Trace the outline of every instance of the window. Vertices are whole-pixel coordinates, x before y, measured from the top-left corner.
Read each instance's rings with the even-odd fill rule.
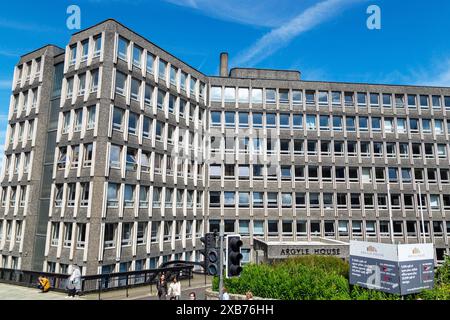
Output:
[[[176,67],[172,66],[171,65],[170,72],[170,83],[175,86],[177,86],[177,77],[178,69]]]
[[[345,102],[345,106],[354,106],[354,93],[352,92],[345,92],[344,97]]]
[[[121,245],[124,246],[130,246],[132,242],[132,232],[133,224],[131,223],[123,223],[122,226],[122,230]]]
[[[74,132],[80,132],[82,127],[83,117],[83,109],[79,109],[75,110],[74,128]]]
[[[366,117],[361,117],[360,115],[359,120],[359,131],[362,132],[367,132],[368,130],[368,118]]]
[[[239,207],[242,208],[248,208],[250,204],[250,199],[249,201],[250,195],[250,193],[248,192],[239,192]]]
[[[333,116],[333,130],[336,131],[341,131],[343,130],[342,121],[342,116]]]
[[[69,50],[69,66],[74,65],[76,63],[77,53],[77,44],[70,46]]]
[[[57,246],[59,242],[59,230],[60,232],[59,223],[57,222],[52,222],[51,225],[51,246]],[[6,233],[8,236],[8,229],[7,227],[7,233]],[[10,224],[9,220],[7,223]],[[7,226],[8,228],[8,225]]]
[[[357,96],[358,106],[364,107],[367,106],[367,94],[365,93],[358,93]]]
[[[346,116],[346,126],[347,132],[356,132],[356,130],[355,117]]]
[[[421,95],[420,98],[420,105],[422,109],[428,109],[429,107],[429,96],[425,95]]]
[[[104,248],[106,249],[115,247],[115,237],[116,233],[117,225],[113,223],[107,223],[105,224],[104,239]]]
[[[298,105],[302,104],[302,91],[298,90],[294,90],[293,89],[292,94],[293,105]]]
[[[297,236],[303,236],[303,237],[307,236],[307,221],[300,220],[296,222],[296,230]]]
[[[67,248],[67,247],[71,247],[72,241],[72,224],[70,223],[64,223],[64,239],[63,246]]]
[[[397,108],[404,108],[405,104],[404,98],[405,98],[403,94],[396,94],[395,97],[395,103]]]
[[[146,69],[147,73],[152,74],[153,74],[154,66],[155,57],[150,53],[147,53]]]
[[[239,127],[242,128],[248,128],[249,126],[249,113],[247,112],[239,112]]]
[[[86,74],[81,74],[83,75],[79,75],[78,82],[79,80],[78,96],[83,96],[86,92]]]
[[[276,102],[276,90],[274,89],[266,89],[266,104],[275,104]]]
[[[314,131],[316,130],[316,116],[312,115],[307,115],[306,122],[307,130]]]
[[[235,193],[233,192],[224,192],[224,206],[227,207],[234,207],[236,202],[235,201]]]
[[[416,95],[409,95],[407,96],[408,102],[408,108],[416,108],[417,106],[416,97],[417,99]]]
[[[334,91],[336,92],[332,92],[332,104],[335,105],[341,105],[342,103],[341,92],[340,92]]]
[[[294,130],[298,129],[302,129],[303,127],[303,115],[293,115],[293,128]]]
[[[113,183],[109,183],[108,185],[108,189],[107,200],[108,207],[118,207],[119,191],[120,186],[117,184]]]
[[[136,79],[132,78],[131,83],[131,99],[137,101],[141,100],[140,99],[140,95],[141,81],[140,81]]]
[[[76,245],[77,249],[83,249],[85,248],[86,232],[86,224],[82,223],[78,223],[77,226],[77,243]]]
[[[128,51],[129,41],[121,37],[119,37],[118,50],[118,57],[123,60],[127,61],[128,59]]]
[[[222,100],[222,87],[211,87],[211,101],[216,102],[221,102]]]
[[[386,107],[391,107],[392,105],[392,95],[390,94],[385,94],[381,95],[383,96],[383,106]]]
[[[268,223],[268,236],[278,236],[278,221],[276,220],[269,220]]]
[[[279,89],[279,103],[282,104],[289,104],[289,89]]]
[[[158,88],[157,97],[157,105],[158,109],[163,110],[164,108],[165,97],[166,93],[163,90],[159,89]]]
[[[95,125],[96,117],[96,106],[91,106],[87,108],[88,115],[87,118],[88,123],[87,124],[87,130],[94,129]]]
[[[251,90],[252,96],[252,103],[257,104],[261,104],[262,102],[262,94],[263,90],[262,89],[254,88]]]
[[[235,112],[225,112],[225,123],[226,127],[234,127],[235,125]]]
[[[328,92],[326,91],[320,91],[318,94],[318,96],[319,104],[323,105],[327,105],[328,103]]]
[[[67,79],[67,92],[66,97],[67,99],[71,99],[73,97],[74,81],[74,77],[70,77],[72,78]],[[25,107],[27,104],[28,103],[24,103]],[[24,100],[27,101],[27,99]]]
[[[128,132],[129,134],[136,135],[137,133],[138,115],[132,112],[129,113],[128,126]]]
[[[266,127],[269,128],[276,128],[276,114],[274,113],[267,113],[266,116]]]
[[[262,124],[263,124],[262,120],[263,116],[262,113],[254,113],[252,114],[253,126],[255,128],[262,128]]]
[[[329,121],[329,116],[325,115],[321,115],[319,120],[320,122],[320,130],[323,131],[328,131],[330,130]]]
[[[163,61],[165,60],[160,59],[159,62],[159,70],[158,74],[160,79],[162,80],[166,80],[167,68],[167,62]]]
[[[225,90],[225,102],[227,103],[234,103],[236,100],[236,89],[232,87],[226,87]]]
[[[308,90],[310,91],[306,91],[305,96],[306,94],[306,103],[309,104],[315,104],[315,91]]]
[[[372,117],[372,131],[375,132],[381,132],[381,118],[377,117]]]
[[[81,63],[87,61],[88,57],[89,49],[89,40],[86,40],[81,43],[82,49]]]
[[[80,206],[83,207],[87,207],[89,203],[90,188],[90,184],[88,183],[81,183],[81,193]]]
[[[86,167],[90,167],[92,163],[93,155],[93,145],[91,142],[90,144],[86,144],[84,147],[84,153],[83,166]]]
[[[143,49],[136,45],[134,45],[133,50],[133,65],[137,67],[137,68],[141,68],[142,66],[142,55]]]
[[[285,129],[289,129],[290,127],[290,115],[288,114],[280,114],[280,128]]]
[[[99,57],[101,53],[102,47],[102,36],[101,34],[95,37],[94,38],[94,58]]]
[[[375,106],[375,107],[379,106],[379,99],[380,97],[378,93],[370,93],[370,102],[371,106]]]
[[[117,94],[124,96],[125,96],[126,91],[126,87],[127,77],[126,75],[120,72],[117,72],[116,75],[116,85],[115,83],[116,90],[115,90]]]

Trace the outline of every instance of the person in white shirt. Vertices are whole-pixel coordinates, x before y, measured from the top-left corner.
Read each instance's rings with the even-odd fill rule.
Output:
[[[169,287],[168,293],[170,297],[175,297],[175,300],[180,300],[181,292],[181,287],[180,282],[178,282],[176,277],[174,277]]]
[[[229,294],[228,293],[226,287],[223,288],[222,300],[230,300]]]

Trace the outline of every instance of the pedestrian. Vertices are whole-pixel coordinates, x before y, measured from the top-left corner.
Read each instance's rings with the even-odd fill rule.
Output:
[[[181,286],[179,281],[178,283],[176,276],[174,276],[172,280],[172,282],[169,287],[169,296],[174,297],[175,297],[175,300],[180,300],[181,292]]]
[[[196,300],[196,293],[194,292],[190,292],[189,296],[189,300]]]
[[[48,278],[41,276],[38,279],[38,288],[42,291],[40,292],[45,293],[49,291],[50,287],[50,282]]]
[[[253,295],[251,291],[247,291],[246,296],[246,300],[253,300]]]
[[[230,300],[229,293],[228,295],[227,289],[225,286],[223,289],[222,300]]]
[[[67,287],[66,285],[68,292],[68,297],[70,297],[74,298],[76,294],[80,295],[81,293],[81,271],[77,264],[73,264],[69,269],[69,275],[70,275],[68,280]]]
[[[167,283],[165,279],[165,275],[163,274],[161,274],[160,278],[157,283],[157,288],[158,296],[159,300],[166,300],[167,292]]]

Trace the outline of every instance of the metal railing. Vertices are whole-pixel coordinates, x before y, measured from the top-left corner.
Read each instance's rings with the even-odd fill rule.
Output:
[[[152,286],[156,284],[160,275],[165,273],[165,278],[169,280],[176,276],[178,280],[189,280],[189,285],[193,276],[193,271],[194,265],[185,265],[137,271],[82,276],[82,294],[91,293],[98,293],[98,298],[101,299],[101,293],[107,291],[125,289],[127,298],[129,296],[128,291],[131,288],[149,285],[152,293]],[[36,288],[38,284],[38,278],[42,276],[48,278],[53,291],[62,292],[66,291],[69,275],[43,272],[0,268],[0,283],[4,283]]]

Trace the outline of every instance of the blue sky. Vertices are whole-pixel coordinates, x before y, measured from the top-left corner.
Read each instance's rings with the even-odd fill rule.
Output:
[[[316,80],[450,86],[450,42],[448,36],[450,29],[450,1],[434,0],[420,1],[386,0],[371,1],[363,0],[190,0],[92,0],[24,1],[8,2],[0,14],[0,142],[3,147],[13,69],[20,55],[50,43],[64,47],[74,30],[68,30],[66,26],[66,10],[69,5],[75,4],[81,7],[81,27],[86,28],[108,18],[116,19],[204,73],[214,75],[218,73],[219,52],[229,51],[231,67],[235,66],[301,70],[305,80]],[[367,7],[375,3],[381,8],[382,30],[370,30],[366,27]]]

